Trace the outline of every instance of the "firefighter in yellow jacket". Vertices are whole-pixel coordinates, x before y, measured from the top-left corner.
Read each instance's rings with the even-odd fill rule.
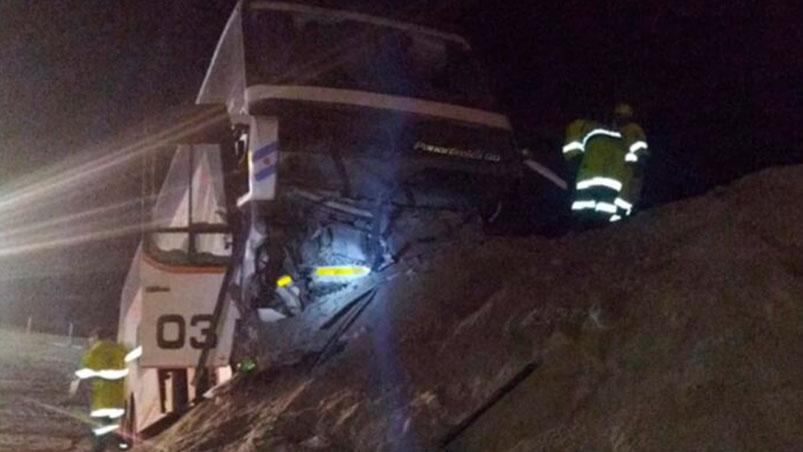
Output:
[[[640,194],[640,168],[648,149],[645,135],[641,127],[632,121],[633,111],[629,105],[619,103],[614,110],[614,120],[611,126],[584,119],[575,120],[567,128],[563,154],[569,160],[582,156],[577,174],[573,201],[571,207],[573,214],[585,223],[611,222],[617,221],[631,214]]]
[[[94,451],[104,451],[107,447],[115,444],[120,449],[126,449],[130,446],[127,441],[117,435],[125,409],[125,380],[129,372],[127,365],[130,356],[126,347],[115,342],[111,332],[104,330],[98,330],[90,336],[90,347],[81,360],[81,368],[74,373],[78,379],[71,388],[71,393],[76,393],[78,382],[91,380],[91,405],[90,414],[94,446]]]

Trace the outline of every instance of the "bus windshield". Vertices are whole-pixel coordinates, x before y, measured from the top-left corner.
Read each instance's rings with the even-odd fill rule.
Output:
[[[290,85],[307,85],[365,91],[422,99],[482,109],[493,110],[493,99],[489,92],[487,80],[465,44],[436,34],[428,33],[412,28],[404,29],[322,13],[257,9],[249,12],[244,19],[246,65],[248,84]]]

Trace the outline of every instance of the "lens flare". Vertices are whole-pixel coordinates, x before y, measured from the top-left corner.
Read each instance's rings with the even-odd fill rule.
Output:
[[[71,161],[58,163],[0,188],[0,257],[9,257],[81,244],[86,242],[107,240],[137,233],[153,225],[151,221],[139,221],[142,212],[137,206],[154,201],[152,196],[142,196],[94,208],[41,220],[44,215],[52,215],[53,211],[63,210],[76,196],[93,196],[94,184],[100,186],[118,171],[128,171],[124,177],[138,178],[141,159],[223,120],[226,113],[205,111],[160,132],[134,142],[109,149],[98,149],[87,151]]]

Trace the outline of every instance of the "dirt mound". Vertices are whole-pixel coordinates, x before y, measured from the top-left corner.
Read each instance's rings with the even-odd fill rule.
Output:
[[[704,196],[645,212],[627,222],[559,239],[492,239],[451,248],[384,285],[343,339],[339,352],[324,362],[305,361],[236,379],[228,388],[198,407],[158,440],[166,450],[500,450],[791,450],[803,443],[803,279],[803,166],[767,170]]]

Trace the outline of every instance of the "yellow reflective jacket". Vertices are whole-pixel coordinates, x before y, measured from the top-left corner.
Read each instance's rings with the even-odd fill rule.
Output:
[[[647,151],[646,137],[641,127],[634,123],[629,123],[619,128],[612,128],[591,120],[579,119],[569,124],[566,131],[566,135],[563,151],[564,156],[568,159],[583,156],[576,178],[577,183],[590,180],[594,178],[603,178],[613,181],[623,199],[634,199],[632,181],[633,183],[634,165]]]
[[[123,345],[110,341],[101,340],[95,343],[82,358],[81,363],[82,369],[75,373],[82,379],[92,378],[91,411],[113,408],[123,408],[125,400],[125,377],[129,374],[125,358],[128,350]]]
[[[646,134],[638,124],[630,122],[620,128],[623,138],[623,145],[627,151],[626,158],[625,156],[627,173],[624,179],[625,184],[621,196],[625,199],[634,204],[639,203],[642,190],[644,173],[643,168],[644,157],[649,154],[649,150],[646,139]]]

